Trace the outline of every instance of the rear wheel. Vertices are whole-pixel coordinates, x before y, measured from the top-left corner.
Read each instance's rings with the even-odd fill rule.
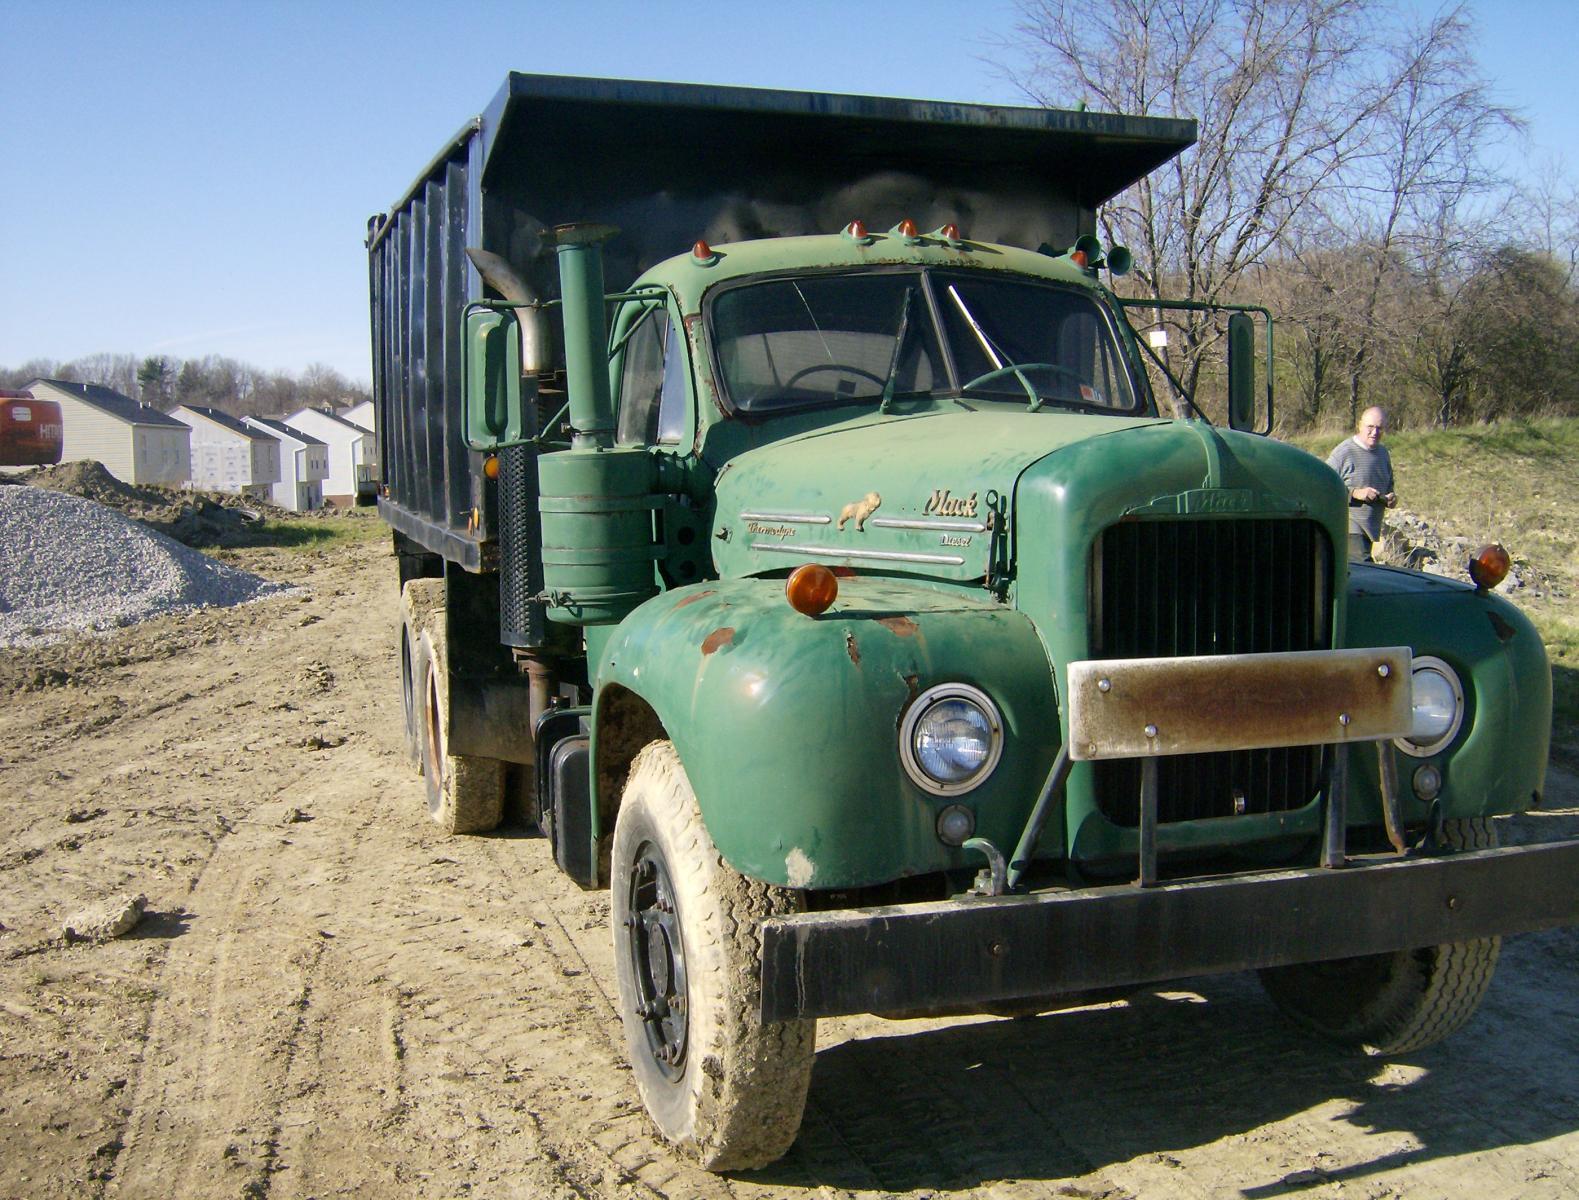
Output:
[[[403,719],[403,747],[408,764],[420,775],[424,771],[422,729],[425,698],[422,689],[420,632],[436,617],[442,621],[444,601],[444,584],[442,579],[420,578],[408,581],[403,587],[401,597],[401,616],[398,633]]]
[[[669,742],[651,742],[635,759],[617,821],[612,854],[612,913],[619,1007],[632,1067],[645,1106],[664,1137],[703,1166],[716,1171],[754,1168],[774,1161],[789,1148],[799,1129],[813,1062],[815,1021],[765,1023],[760,1020],[760,920],[799,909],[798,893],[742,877],[723,861],[706,831],[684,769]]]
[[[1403,1053],[1428,1046],[1458,1031],[1476,1012],[1490,984],[1500,949],[1500,938],[1493,937],[1370,956],[1273,968],[1260,971],[1260,979],[1273,1001],[1293,1022],[1324,1037],[1380,1055]],[[1443,841],[1459,849],[1486,849],[1499,844],[1494,825],[1484,818],[1443,822]]]
[[[403,747],[407,764],[420,774],[422,770],[421,718],[421,702],[418,693],[417,664],[418,652],[410,623],[402,619],[399,631],[399,642],[403,719]]]
[[[496,759],[453,755],[448,752],[449,702],[447,650],[442,604],[431,620],[423,623],[415,644],[415,685],[421,765],[430,817],[446,834],[484,832],[496,828],[502,816],[506,774],[506,764]]]

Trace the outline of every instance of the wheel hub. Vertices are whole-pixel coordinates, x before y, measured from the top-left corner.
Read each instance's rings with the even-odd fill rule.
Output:
[[[657,848],[648,842],[639,849],[631,876],[628,915],[626,919],[627,949],[636,983],[636,1013],[643,1022],[648,1050],[657,1066],[668,1078],[676,1078],[683,1068],[688,1030],[686,1011],[686,975],[683,939],[675,904],[674,889],[665,864]]]

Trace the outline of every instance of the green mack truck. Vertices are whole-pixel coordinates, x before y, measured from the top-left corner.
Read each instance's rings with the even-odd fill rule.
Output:
[[[1103,280],[1129,256],[1094,239],[1096,207],[1193,143],[1194,122],[1102,114],[512,74],[486,111],[445,145],[395,207],[369,221],[375,397],[385,483],[379,503],[399,557],[404,735],[433,819],[452,833],[486,831],[517,806],[543,829],[556,864],[581,888],[610,888],[619,1011],[641,1099],[664,1137],[715,1171],[763,1165],[787,1151],[801,1122],[819,1016],[1037,1012],[1193,975],[1254,969],[1290,1018],[1319,1034],[1388,1054],[1423,1046],[1462,1027],[1489,986],[1501,935],[1579,920],[1579,844],[1498,848],[1492,818],[1539,804],[1550,732],[1550,672],[1539,637],[1519,611],[1482,587],[1344,561],[1347,495],[1323,462],[1269,439],[1271,395],[1258,390],[1251,314],[1229,320],[1228,427],[1163,416],[1125,307]]]

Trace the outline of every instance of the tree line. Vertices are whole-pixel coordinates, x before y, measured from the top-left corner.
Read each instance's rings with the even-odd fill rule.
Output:
[[[319,363],[299,372],[267,371],[225,356],[213,355],[185,360],[163,356],[101,353],[70,361],[35,359],[14,368],[0,367],[0,388],[15,389],[38,377],[101,385],[165,411],[182,404],[213,408],[234,416],[287,414],[305,407],[344,407],[370,398],[370,389]]]
[[[1036,104],[1199,120],[1197,144],[1108,203],[1097,214],[1103,239],[1130,247],[1137,269],[1116,287],[1127,297],[1267,304],[1276,317],[1280,426],[1348,425],[1369,404],[1384,404],[1401,423],[1449,425],[1513,416],[1579,413],[1579,187],[1556,165],[1529,169],[1520,114],[1498,103],[1475,59],[1476,26],[1462,3],[1426,17],[1384,0],[1019,0],[1016,34],[1003,42],[1005,71]],[[1162,363],[1188,392],[1220,375],[1224,322],[1206,314],[1140,307],[1130,317],[1167,331]]]

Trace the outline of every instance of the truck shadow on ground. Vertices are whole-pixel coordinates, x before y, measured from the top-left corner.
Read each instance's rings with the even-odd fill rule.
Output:
[[[1579,1001],[1579,933],[1561,931],[1510,941],[1493,991],[1475,1021],[1446,1043],[1389,1061],[1368,1058],[1308,1038],[1283,1020],[1249,974],[1196,981],[1118,1005],[908,1033],[898,1022],[894,1034],[840,1043],[819,1052],[802,1136],[786,1160],[752,1177],[784,1185],[895,1190],[975,1186],[997,1180],[1069,1180],[1136,1159],[1188,1171],[1190,1152],[1229,1137],[1239,1142],[1233,1158],[1212,1169],[1246,1197],[1292,1194],[1329,1181],[1361,1179],[1436,1159],[1544,1141],[1579,1129]],[[1306,1113],[1300,1154],[1283,1148],[1285,1134],[1270,1126]],[[1267,1151],[1253,1167],[1254,1143]]]

